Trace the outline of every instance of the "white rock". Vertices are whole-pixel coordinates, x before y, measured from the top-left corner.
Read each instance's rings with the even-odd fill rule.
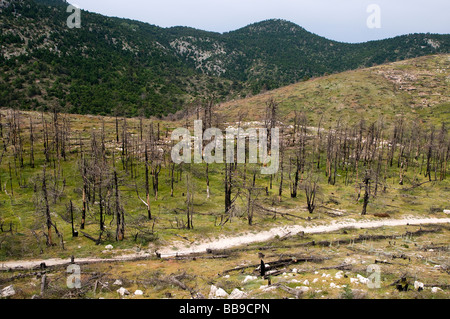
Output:
[[[317,278],[316,277],[313,281],[313,283],[317,283],[319,279]]]
[[[246,293],[242,291],[237,288],[235,288],[228,297],[228,299],[242,299],[246,298]]]
[[[139,296],[143,295],[143,291],[139,290],[136,290],[134,293],[134,295],[138,295]]]
[[[308,292],[310,288],[305,286],[297,286],[295,289],[299,290],[304,293]]]
[[[14,289],[13,285],[11,285],[6,287],[1,290],[0,291],[0,297],[9,297],[15,295],[16,293]]]
[[[105,249],[110,250],[112,250],[114,247],[113,246],[109,244],[110,245],[105,246]]]
[[[230,275],[226,275],[222,277],[225,278],[227,279],[230,278]]]
[[[366,284],[371,281],[369,279],[364,277],[359,274],[357,274],[357,277],[359,281],[363,284]]]
[[[310,284],[308,280],[306,280],[302,283],[306,286],[308,286]]]
[[[447,214],[450,214],[450,210],[445,210],[444,208],[443,213]]]
[[[121,286],[123,283],[121,280],[117,279],[113,284],[114,285]]]
[[[255,276],[246,276],[244,280],[243,279],[243,283],[247,283],[246,282],[255,280],[258,278]]]
[[[301,282],[295,279],[293,279],[289,282],[294,283],[299,283]]]
[[[350,278],[350,282],[353,283],[359,283],[359,280],[356,278]]]
[[[424,288],[424,284],[421,282],[415,281],[414,283],[414,287],[417,291],[419,288],[423,289]]]
[[[343,271],[338,271],[340,272],[336,273],[335,278],[337,279],[341,279],[343,276]]]
[[[229,296],[229,295],[226,291],[221,288],[218,288],[215,293],[215,297],[221,298],[225,298]]]
[[[118,289],[117,292],[118,293],[122,296],[127,295],[129,295],[130,294],[128,290],[123,287],[122,287]]]
[[[432,293],[436,293],[440,291],[442,291],[442,289],[438,287],[432,287],[431,290]]]
[[[317,271],[315,271],[314,274],[316,274],[316,275],[320,273]]]
[[[293,269],[292,270],[293,273],[297,273],[299,271],[295,268]]]
[[[217,292],[217,287],[215,285],[211,285],[210,289],[209,298],[209,299],[213,299],[215,296],[216,290]]]
[[[263,285],[262,287],[261,285],[259,289],[263,290],[265,292],[273,290],[277,288],[278,287],[274,286]]]
[[[330,283],[330,288],[336,288],[336,284],[334,283]]]

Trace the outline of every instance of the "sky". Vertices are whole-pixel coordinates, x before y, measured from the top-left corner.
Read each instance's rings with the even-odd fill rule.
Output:
[[[162,0],[158,1],[152,0],[73,0],[68,2],[75,4],[85,10],[111,16],[133,19],[163,27],[182,26],[188,26],[203,30],[223,33],[241,28],[249,24],[269,19],[284,19],[295,23],[309,31],[332,40],[355,43],[382,39],[410,33],[450,33],[450,0]],[[368,7],[373,4],[377,5],[379,9],[379,15],[373,11],[367,12]],[[368,19],[373,22],[379,22],[375,27],[369,28],[367,23]]]

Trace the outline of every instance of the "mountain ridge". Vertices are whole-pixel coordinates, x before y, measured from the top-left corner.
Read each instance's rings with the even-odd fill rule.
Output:
[[[82,11],[82,29],[69,29],[64,25],[68,16],[61,0],[14,0],[14,6],[4,7],[0,21],[2,28],[2,46],[0,59],[4,74],[0,81],[0,85],[4,92],[0,96],[0,105],[30,109],[50,108],[58,105],[72,113],[111,114],[117,112],[131,116],[141,114],[146,116],[172,113],[191,103],[198,103],[214,97],[218,102],[256,94],[314,77],[431,54],[450,52],[450,35],[426,34],[413,34],[359,44],[351,44],[330,40],[312,33],[289,21],[278,19],[260,21],[236,30],[224,33],[209,32],[188,27],[163,28],[134,20],[103,16],[99,14]]]

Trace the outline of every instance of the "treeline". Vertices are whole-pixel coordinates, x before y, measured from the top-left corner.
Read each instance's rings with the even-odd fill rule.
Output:
[[[259,93],[313,77],[425,55],[450,52],[450,35],[414,34],[378,41],[356,44],[343,43],[332,41],[311,33],[291,22],[280,20],[269,20],[253,24],[238,30],[222,34],[197,30],[185,27],[165,28],[130,20],[107,17],[82,11],[82,29],[69,29],[65,25],[68,15],[64,1],[40,1],[24,0],[14,2],[2,10],[0,21],[2,27],[1,42],[4,47],[0,56],[0,105],[6,107],[48,111],[49,106],[61,106],[73,113],[111,115],[119,108],[123,116],[161,116],[176,112],[193,100],[215,95],[218,102]]]

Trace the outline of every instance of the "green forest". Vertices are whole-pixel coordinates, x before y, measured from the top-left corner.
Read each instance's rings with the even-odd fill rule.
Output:
[[[219,102],[253,95],[289,84],[320,76],[424,55],[449,52],[450,36],[433,34],[412,34],[384,40],[357,44],[342,43],[326,39],[311,33],[297,25],[283,20],[268,20],[253,24],[234,31],[222,34],[185,27],[164,28],[132,20],[108,17],[82,10],[82,28],[69,29],[66,24],[69,15],[66,11],[67,4],[63,1],[44,1],[20,0],[0,8],[1,43],[0,66],[0,105],[6,107],[45,111],[55,108],[68,113],[131,116],[161,116],[168,115],[207,98]]]

